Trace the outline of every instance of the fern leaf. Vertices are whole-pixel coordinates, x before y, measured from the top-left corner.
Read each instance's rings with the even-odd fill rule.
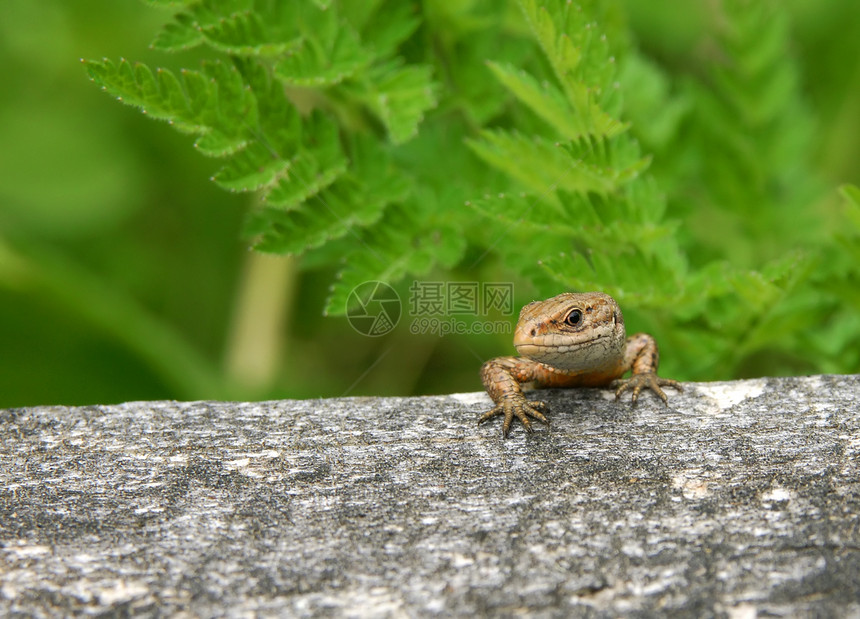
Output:
[[[675,273],[665,268],[658,262],[645,258],[635,249],[628,246],[622,249],[593,251],[552,255],[542,259],[540,265],[546,275],[564,290],[583,290],[598,289],[606,292],[627,306],[665,310],[666,304],[677,296],[680,286]]]
[[[648,166],[649,160],[645,158],[630,160],[624,149],[618,149],[624,156],[619,155],[613,160],[613,146],[617,141],[611,143],[601,140],[580,140],[560,145],[552,144],[538,137],[530,139],[520,135],[497,130],[482,132],[481,139],[468,141],[469,146],[486,161],[509,174],[543,199],[555,200],[553,195],[555,191],[609,193],[617,189],[619,185],[632,179]]]
[[[106,59],[102,61],[85,61],[87,71],[92,80],[127,104],[141,108],[143,112],[151,117],[167,121],[180,131],[204,136],[214,130],[218,134],[210,139],[198,141],[200,149],[207,154],[235,152],[247,142],[248,126],[236,122],[236,117],[253,123],[256,117],[253,95],[244,88],[240,75],[235,69],[218,62],[205,64],[203,73],[183,70],[181,82],[170,70],[158,69],[155,76],[145,64],[132,65],[123,59],[117,65]]]
[[[228,54],[255,56],[275,56],[287,53],[301,44],[301,39],[297,33],[289,33],[277,28],[277,22],[265,22],[262,13],[249,10],[239,13],[235,13],[221,19],[216,23],[200,26],[200,33],[212,47]]]
[[[321,116],[315,115],[306,120],[304,129],[305,139],[304,143],[292,146],[291,153],[285,155],[289,158],[289,168],[263,196],[263,201],[270,206],[277,206],[286,209],[294,207],[329,186],[347,171],[347,161],[344,155],[337,125]]]
[[[607,38],[590,20],[590,14],[579,5],[565,0],[521,0],[520,4],[536,38],[543,50],[570,104],[580,114],[588,116],[595,107],[610,115],[620,113],[620,98],[614,85],[615,61],[610,53]]]
[[[449,224],[427,230],[413,215],[403,208],[391,208],[381,222],[368,232],[368,236],[347,259],[334,284],[324,310],[326,315],[340,315],[345,314],[350,293],[358,286],[368,281],[380,281],[392,284],[399,281],[408,275],[419,276],[427,273],[436,263],[450,266],[460,261],[467,245],[462,234]],[[421,235],[404,235],[402,231],[422,230]]]
[[[319,126],[319,114],[314,114],[302,116],[286,96],[283,84],[273,77],[269,69],[261,63],[248,58],[234,57],[233,64],[241,75],[245,89],[252,95],[256,103],[256,114],[257,130],[269,135],[282,133],[294,136],[301,136],[302,134],[315,135],[326,131],[326,127],[335,125],[331,120],[325,127]],[[241,120],[246,124],[250,124],[244,115]]]
[[[371,19],[367,20],[364,26],[356,26],[361,28],[361,39],[371,46],[375,54],[379,57],[389,56],[395,53],[398,47],[415,32],[421,22],[412,4],[396,1],[371,14]],[[364,2],[359,5],[363,7],[374,3]],[[350,23],[357,23],[352,18]]]
[[[572,74],[576,73],[582,58],[582,51],[566,30],[581,31],[585,25],[585,19],[580,6],[566,3],[550,2],[549,6],[536,0],[522,0],[520,3],[535,37],[543,50],[561,84],[566,88]]]
[[[404,65],[398,62],[373,68],[365,85],[367,91],[355,93],[384,124],[393,143],[398,144],[408,141],[415,135],[426,111],[437,105],[436,88],[430,77],[431,70],[429,66]]]
[[[286,170],[286,175],[280,178],[274,186],[264,195],[263,200],[268,205],[289,209],[305,201],[329,186],[345,173],[347,168],[345,159],[340,158],[332,161],[322,162],[313,154],[309,152],[301,152],[289,161],[289,166]]]
[[[327,242],[341,237],[357,227],[374,223],[381,214],[381,210],[375,210],[379,203],[367,203],[347,214],[336,210],[343,206],[342,201],[334,199],[332,193],[324,192],[314,197],[310,202],[313,208],[307,207],[298,210],[282,211],[268,208],[264,213],[266,230],[254,247],[257,251],[291,255],[295,255],[320,246]]]
[[[201,102],[200,106],[216,104],[217,121],[212,124],[217,127],[239,127],[249,131],[254,129],[258,122],[258,116],[255,96],[246,86],[243,80],[242,75],[234,65],[219,61],[203,63],[203,73],[209,78],[215,89],[214,101]]]
[[[372,224],[380,218],[386,206],[403,196],[404,185],[394,180],[385,187],[369,187],[350,175],[322,191],[305,203],[302,208],[284,211],[270,208],[265,209],[264,215],[268,222],[268,229],[254,247],[260,251],[291,254],[298,254],[321,245],[330,240],[342,237],[354,229]]]
[[[623,92],[636,93],[635,97],[625,98],[625,116],[630,119],[636,135],[641,141],[645,149],[652,152],[656,150],[662,151],[679,132],[679,125],[691,109],[691,100],[688,92],[677,94],[671,92],[671,82],[667,74],[660,70],[656,64],[639,55],[631,55],[626,58],[619,75]]]
[[[201,136],[195,141],[194,147],[203,155],[209,157],[223,157],[231,155],[246,147],[249,142],[244,139],[226,135],[217,130],[212,129]]]
[[[160,31],[150,46],[152,49],[169,52],[178,52],[193,48],[203,43],[204,39],[203,35],[199,29],[194,27],[192,18],[187,13],[180,13],[175,17],[175,21],[167,23]]]
[[[244,0],[200,0],[189,1],[187,9],[176,14],[173,21],[165,25],[150,46],[161,51],[176,52],[195,47],[205,42],[206,38],[203,33],[203,29],[208,27],[217,26],[220,20],[233,13],[250,10],[250,3]]]
[[[620,139],[608,140],[596,138],[575,140],[561,144],[561,148],[565,150],[570,158],[575,162],[589,162],[583,168],[583,176],[591,176],[595,181],[595,191],[599,191],[598,186],[605,185],[608,191],[634,179],[647,169],[651,162],[651,157],[641,157],[638,145],[635,141],[625,137]]]
[[[340,20],[334,10],[317,11],[311,21],[314,27],[305,29],[301,43],[298,47],[275,65],[275,75],[285,84],[304,87],[321,87],[335,85],[354,75],[361,69],[371,63],[373,59],[372,53],[362,47],[359,36],[350,25]]]
[[[301,8],[300,3],[282,3],[267,5],[240,0],[206,0],[192,4],[188,10],[178,13],[173,21],[164,26],[152,44],[153,49],[173,52],[185,50],[206,42],[213,48],[228,54],[251,56],[273,56],[285,53],[298,46],[301,40],[296,25]]]
[[[561,187],[574,191],[581,187],[571,178],[574,174],[572,162],[560,148],[539,138],[530,139],[521,135],[498,130],[482,132],[480,139],[466,141],[470,148],[484,160],[511,176],[542,199],[555,201],[555,190]]]
[[[608,137],[612,137],[625,131],[628,126],[607,114],[592,100],[584,98],[588,103],[587,109],[572,109],[564,95],[553,86],[547,83],[541,85],[530,75],[509,65],[501,65],[490,61],[489,66],[498,80],[522,102],[557,131],[559,135],[567,139],[577,139],[590,134]]]
[[[565,236],[579,235],[582,230],[586,231],[595,226],[602,225],[602,220],[587,195],[576,193],[567,195],[572,199],[553,204],[526,193],[516,194],[501,194],[497,196],[468,201],[467,205],[487,218],[506,228],[516,228],[542,234],[549,233]],[[574,215],[569,211],[578,211],[578,218]],[[565,202],[571,205],[569,209],[565,209]]]
[[[219,185],[232,191],[251,191],[272,185],[285,173],[289,166],[289,161],[281,158],[264,145],[255,141],[234,155],[230,159],[211,179]]]
[[[551,237],[557,237],[565,249],[578,248],[585,253],[591,249],[602,252],[612,252],[613,248],[636,247],[644,255],[662,254],[664,246],[673,246],[673,238],[677,230],[677,224],[632,221],[617,216],[617,212],[633,210],[630,205],[617,205],[618,199],[604,199],[594,194],[562,194],[559,206],[553,206],[528,195],[506,195],[470,202],[473,208],[501,227],[505,232],[514,230],[525,238],[539,238],[543,241],[537,256],[551,255],[543,246],[555,245],[551,242]]]
[[[201,123],[200,114],[191,109],[188,100],[175,76],[169,70],[161,69],[157,72],[159,77],[157,81],[148,67],[142,64],[133,65],[123,59],[117,64],[107,59],[100,61],[85,61],[87,73],[94,82],[126,104],[138,107],[151,117],[172,122],[177,129],[191,133],[204,133],[208,127]]]
[[[323,186],[300,203],[292,201],[287,209],[265,208],[256,218],[260,238],[257,247],[265,251],[300,253],[347,234],[377,221],[389,204],[402,200],[410,189],[406,180],[390,163],[386,154],[370,139],[355,138],[348,143],[352,162],[349,173],[342,173],[332,164],[336,161],[343,166],[343,155],[333,149],[326,154],[324,150],[308,151],[321,157],[334,155],[334,159],[326,164],[322,174],[343,174],[335,181],[326,187],[321,179],[311,179]],[[295,191],[309,192],[297,182]]]

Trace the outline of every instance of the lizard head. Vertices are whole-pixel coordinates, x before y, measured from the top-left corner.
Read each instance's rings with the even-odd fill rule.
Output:
[[[523,307],[514,334],[514,344],[520,355],[562,370],[589,370],[616,364],[623,355],[626,335],[622,313],[614,299],[607,294],[596,292],[581,293],[564,293],[544,301],[534,302]]]

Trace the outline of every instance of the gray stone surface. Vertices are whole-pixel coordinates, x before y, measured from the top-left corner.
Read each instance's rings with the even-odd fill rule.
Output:
[[[125,614],[391,616],[447,615],[616,616],[620,614],[740,617],[860,615],[860,376],[823,376],[688,385],[684,394],[671,393],[668,409],[647,395],[635,409],[600,390],[542,392],[552,407],[552,427],[527,435],[516,425],[509,440],[501,440],[499,423],[477,427],[474,420],[490,403],[483,394],[405,398],[361,398],[253,403],[149,402],[75,408],[51,407],[0,411],[0,615]]]

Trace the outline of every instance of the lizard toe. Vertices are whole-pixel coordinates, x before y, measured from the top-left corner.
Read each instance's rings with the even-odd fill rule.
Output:
[[[510,419],[506,418],[506,422],[503,426],[503,434],[507,438],[514,415],[518,418],[527,432],[532,433],[534,432],[531,423],[526,415],[521,410],[514,409]]]
[[[663,386],[670,386],[680,391],[684,391],[677,381],[670,379],[664,379],[659,377],[653,372],[647,372],[645,373],[635,374],[630,378],[623,381],[617,389],[615,393],[616,401],[625,391],[631,391],[632,394],[631,401],[634,405],[637,401],[640,393],[646,388],[650,390],[666,404],[668,403],[668,397],[661,388]]]
[[[481,415],[478,419],[479,425],[497,416],[503,416],[502,433],[506,438],[509,434],[514,418],[518,419],[522,424],[525,430],[530,433],[534,431],[532,425],[531,419],[535,419],[549,426],[549,421],[544,413],[549,412],[549,406],[543,401],[530,402],[524,398],[514,398],[505,401]]]
[[[545,413],[549,412],[549,406],[546,402],[538,400],[530,401],[528,403],[531,408],[541,413]]]
[[[489,411],[486,412],[479,417],[478,421],[478,425],[482,424],[496,416],[504,415],[505,413],[502,406],[498,405]]]
[[[535,419],[549,426],[549,421],[545,415],[545,413],[549,412],[549,405],[542,401],[531,401],[522,407],[522,412],[527,416]]]

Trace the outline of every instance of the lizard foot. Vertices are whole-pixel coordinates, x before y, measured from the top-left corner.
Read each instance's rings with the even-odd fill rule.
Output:
[[[660,387],[666,386],[673,387],[679,391],[683,391],[681,384],[677,381],[658,377],[655,372],[647,372],[645,373],[635,374],[630,378],[622,381],[615,394],[616,400],[620,398],[621,394],[628,390],[632,390],[632,403],[636,404],[639,394],[643,388],[647,388],[654,392],[665,403],[667,403],[667,396]]]
[[[528,432],[534,432],[529,417],[536,419],[548,425],[549,421],[544,414],[549,411],[549,407],[544,401],[530,401],[523,397],[504,399],[491,410],[485,413],[479,418],[478,423],[481,424],[497,416],[504,416],[502,429],[504,437],[507,437],[514,417],[518,418]]]

